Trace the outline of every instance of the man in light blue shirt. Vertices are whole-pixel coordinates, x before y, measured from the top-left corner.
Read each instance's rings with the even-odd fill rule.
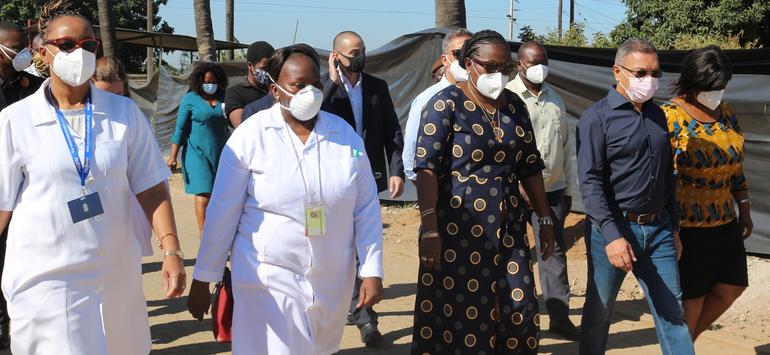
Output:
[[[445,36],[442,45],[442,51],[441,60],[446,70],[442,79],[422,92],[412,101],[405,129],[404,142],[404,147],[402,155],[405,176],[413,182],[416,182],[416,175],[413,170],[417,139],[420,128],[421,114],[424,107],[435,94],[449,86],[459,82],[467,80],[467,72],[459,66],[457,55],[462,48],[466,40],[472,37],[472,33],[464,29],[458,29]]]

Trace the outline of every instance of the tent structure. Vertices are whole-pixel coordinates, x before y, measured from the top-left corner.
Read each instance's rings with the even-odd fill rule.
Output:
[[[727,51],[735,67],[733,79],[727,88],[725,99],[734,109],[745,133],[747,158],[744,166],[753,202],[754,235],[745,242],[748,252],[770,255],[770,185],[763,180],[770,175],[770,81],[770,49],[755,50]],[[366,71],[387,81],[400,122],[404,127],[412,99],[433,83],[430,72],[431,65],[441,55],[441,42],[447,29],[431,29],[402,36],[367,54]],[[614,83],[611,71],[615,53],[613,49],[578,48],[546,46],[549,56],[549,74],[547,81],[562,97],[567,108],[567,115],[573,134],[578,118],[585,109],[604,96]],[[188,86],[185,77],[172,77],[162,69],[150,81],[140,87],[132,86],[132,94],[150,119],[161,149],[167,149],[174,128],[176,109]],[[678,77],[684,51],[661,51],[659,55],[664,75],[655,99],[661,103],[672,97],[672,84]],[[245,63],[230,62],[223,65],[230,78],[230,85],[236,85],[244,80],[246,73]],[[416,197],[412,184],[406,183],[407,190],[402,199],[414,201]],[[574,196],[573,210],[582,210],[579,196]],[[324,64],[330,51],[317,49]],[[511,42],[512,55],[514,59],[520,43]]]
[[[195,37],[183,35],[120,28],[116,28],[116,40],[122,43],[159,48],[163,50],[177,50],[190,52],[194,52],[198,51],[197,40]],[[216,40],[215,45],[216,50],[223,50],[248,48],[248,46],[243,44]],[[93,26],[97,37],[100,37],[99,25]]]

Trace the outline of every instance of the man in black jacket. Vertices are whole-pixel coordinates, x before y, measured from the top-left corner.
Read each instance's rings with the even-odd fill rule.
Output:
[[[324,81],[324,101],[322,110],[338,115],[347,121],[363,139],[377,185],[379,191],[389,190],[391,198],[396,198],[402,194],[404,185],[404,177],[403,164],[401,156],[403,148],[403,134],[385,81],[363,72],[365,61],[365,47],[362,38],[353,31],[343,31],[336,36],[333,43],[333,49],[329,57],[329,78]],[[348,323],[357,325],[361,333],[361,340],[368,346],[381,342],[382,336],[377,327],[377,313],[370,307],[357,307],[361,280],[357,278]]]

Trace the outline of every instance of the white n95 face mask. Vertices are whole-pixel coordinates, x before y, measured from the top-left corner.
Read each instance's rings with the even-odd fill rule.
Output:
[[[455,79],[455,80],[459,82],[463,82],[468,80],[468,74],[467,70],[462,68],[459,63],[458,60],[454,60],[451,64],[449,68],[450,72]]]
[[[60,50],[55,56],[53,62],[52,69],[56,76],[60,78],[65,83],[70,86],[79,86],[87,82],[93,75],[95,71],[95,66],[96,58],[95,53],[87,51],[82,48],[79,48],[69,53]]]
[[[707,107],[712,111],[716,109],[720,104],[723,98],[725,91],[724,89],[721,90],[700,92],[696,97],[697,101]]]
[[[484,96],[491,99],[497,99],[505,88],[508,81],[508,76],[498,72],[496,73],[479,75],[476,83],[471,82],[478,91]],[[478,76],[478,72],[474,65],[474,69]]]
[[[295,119],[302,121],[308,121],[314,118],[319,112],[323,102],[323,92],[314,86],[312,85],[307,85],[295,94],[291,94],[276,83],[275,84],[278,88],[286,94],[293,97],[289,102],[288,108],[279,103],[280,107],[290,112]]]
[[[544,82],[548,74],[548,65],[539,64],[538,65],[534,65],[526,69],[525,73],[524,73],[527,80],[534,84],[540,84]]]

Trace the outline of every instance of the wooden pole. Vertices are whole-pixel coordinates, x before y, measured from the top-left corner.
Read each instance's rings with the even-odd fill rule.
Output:
[[[153,32],[154,8],[153,0],[146,0],[146,10],[147,14],[146,25],[146,30],[149,32]],[[150,81],[151,80],[155,70],[153,59],[153,47],[147,47],[146,71],[147,75],[147,80]]]
[[[226,0],[226,8],[225,12],[226,18],[226,40],[229,42],[234,42],[234,0]],[[230,49],[225,51],[225,60],[230,61],[234,59],[234,49]]]
[[[561,39],[562,33],[562,10],[563,12],[562,5],[562,0],[558,0],[558,11],[557,26],[558,38]]]

